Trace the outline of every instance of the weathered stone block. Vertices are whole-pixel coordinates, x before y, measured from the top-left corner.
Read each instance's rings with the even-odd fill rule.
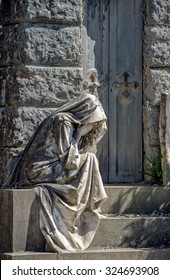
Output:
[[[159,108],[157,107],[153,107],[148,105],[143,107],[144,115],[144,139],[146,135],[145,143],[145,145],[147,140],[148,144],[148,145],[153,146],[159,146]]]
[[[0,36],[0,48],[1,62],[0,62],[2,66],[20,65],[22,64],[44,66],[81,66],[82,52],[81,41],[80,37],[81,31],[79,27],[73,26],[63,26],[55,24],[21,24],[19,25],[7,26],[1,29]]]
[[[3,252],[28,251],[40,251],[44,250],[45,245],[45,241],[40,230],[39,223],[39,210],[38,205],[35,194],[33,190],[0,190],[0,202],[1,200],[0,209],[1,214],[0,217],[0,251]]]
[[[5,184],[5,183],[13,171],[16,165],[16,163],[23,150],[23,148],[0,148],[0,186]]]
[[[169,57],[170,49],[170,43],[169,45],[170,39],[170,27],[168,26],[164,27],[160,27],[156,26],[158,27],[149,27],[145,28],[145,46],[144,50],[145,62],[146,62],[148,66],[152,67],[157,66],[170,66],[170,55]]]
[[[158,25],[169,24],[170,22],[170,4],[169,0],[149,0],[145,0],[146,6],[147,18],[146,16],[147,24],[152,25],[156,24]]]
[[[162,69],[149,69],[145,71],[144,78],[144,93],[145,91],[144,100],[143,120],[144,126],[143,134],[144,148],[144,152],[150,160],[153,160],[160,155],[160,150],[159,127],[159,118],[160,112],[159,110],[160,106],[161,94],[168,90],[170,87],[170,71],[167,67]],[[144,161],[144,166],[149,163]],[[149,179],[151,178],[147,178],[145,179]]]
[[[21,67],[9,67],[0,69],[0,94],[1,98],[0,103],[1,106],[6,105],[14,107],[19,106],[28,106],[32,105],[37,106],[41,106],[45,105],[52,106],[60,106],[81,94],[82,74],[82,68],[76,68],[44,67],[29,67],[23,66]]]
[[[18,146],[24,147],[42,120],[53,111],[56,109],[52,108],[54,109],[46,108],[42,109],[36,108],[31,108],[22,107],[18,108],[0,108],[0,125],[1,129],[0,138],[0,147],[20,147]]]
[[[144,74],[144,82],[145,100],[152,106],[159,106],[160,104],[161,94],[170,89],[170,69],[168,68],[164,68],[162,69],[148,69]]]
[[[17,22],[22,21],[49,21],[76,22],[81,20],[81,12],[82,0],[59,0],[55,1],[47,0],[26,0],[23,4],[23,0],[2,0],[0,19],[1,23]]]
[[[160,124],[159,122],[160,129],[159,134],[160,138],[160,142],[162,158],[162,164],[163,178],[163,182],[165,186],[170,186],[170,91],[168,91],[161,95],[160,118]]]
[[[143,166],[144,172],[145,172],[148,166],[148,159],[147,161],[146,157],[152,161],[155,161],[156,159],[156,158],[160,157],[160,144],[155,146],[154,144],[153,146],[149,144],[149,140],[147,136],[147,129],[144,134],[144,148],[145,146],[144,153],[144,157]],[[150,176],[146,176],[148,175],[144,174],[144,179],[147,181],[152,179],[152,177]]]

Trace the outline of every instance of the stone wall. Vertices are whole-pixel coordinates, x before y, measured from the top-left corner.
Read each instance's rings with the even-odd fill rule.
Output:
[[[82,0],[15,0],[1,0],[0,24],[2,27],[0,30],[0,125],[1,129],[0,138],[0,184],[3,184],[11,171],[10,169],[16,161],[17,157],[23,150],[30,137],[44,117],[54,110],[68,101],[72,98],[76,98],[81,92],[82,76],[82,53],[81,30],[82,6]]]
[[[1,129],[0,136],[0,184],[2,184],[8,176],[10,172],[9,164],[14,163],[18,156],[24,148],[31,135],[43,118],[57,107],[60,106],[72,98],[76,98],[81,93],[82,75],[82,44],[81,40],[82,0],[5,0],[1,0],[0,31],[0,125]],[[143,107],[144,155],[153,160],[160,152],[159,127],[160,101],[161,94],[170,89],[170,0],[144,0],[144,12],[143,63]]]
[[[163,0],[145,0],[144,15],[144,43],[143,47],[144,55],[143,67],[144,65],[143,80],[143,90],[144,94],[143,98],[144,126],[144,152],[147,157],[152,160],[158,156],[160,152],[159,127],[159,122],[160,106],[161,94],[170,88],[170,0]]]

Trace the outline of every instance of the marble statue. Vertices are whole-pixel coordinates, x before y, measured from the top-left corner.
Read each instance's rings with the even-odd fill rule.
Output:
[[[66,250],[74,251],[79,250],[85,250],[90,244],[94,236],[98,226],[100,218],[100,207],[107,197],[103,185],[99,170],[97,158],[94,153],[89,152],[92,147],[99,141],[106,131],[106,117],[100,102],[96,97],[90,94],[82,94],[79,98],[71,101],[58,109],[46,118],[39,126],[27,145],[12,175],[7,184],[13,188],[34,188],[39,200],[40,206],[40,228],[46,240],[47,248],[55,252]]]

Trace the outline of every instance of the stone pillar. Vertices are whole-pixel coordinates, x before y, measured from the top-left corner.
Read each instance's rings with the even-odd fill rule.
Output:
[[[163,178],[163,182],[165,186],[170,186],[170,91],[168,91],[161,95],[160,114],[160,135],[159,133],[160,138],[160,142],[162,158],[162,166]]]
[[[145,0],[144,15],[145,15],[144,22],[145,20],[144,35],[144,67],[143,78],[144,82],[143,86],[144,92],[143,104],[144,120],[144,150],[145,154],[148,158],[152,160],[157,157],[160,152],[159,129],[159,122],[160,104],[161,94],[170,88],[170,20],[170,0],[159,1],[161,0]]]
[[[0,125],[1,129],[0,136],[0,184],[3,184],[14,165],[15,161],[25,146],[37,126],[49,113],[65,103],[72,98],[76,98],[81,92],[82,76],[82,51],[81,32],[82,0],[16,0],[1,0],[1,6],[0,25],[2,25],[0,32]]]

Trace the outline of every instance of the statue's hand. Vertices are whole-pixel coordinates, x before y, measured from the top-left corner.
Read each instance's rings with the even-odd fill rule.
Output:
[[[67,162],[65,164],[65,169],[67,169],[74,170],[78,168],[80,163],[80,156],[78,150],[77,144],[73,143],[70,146],[69,152],[68,155]]]
[[[74,135],[74,140],[75,138],[76,143],[78,143],[81,137],[85,135],[90,131],[91,131],[94,126],[95,125],[91,123],[89,124],[83,125],[77,128],[77,129]]]

